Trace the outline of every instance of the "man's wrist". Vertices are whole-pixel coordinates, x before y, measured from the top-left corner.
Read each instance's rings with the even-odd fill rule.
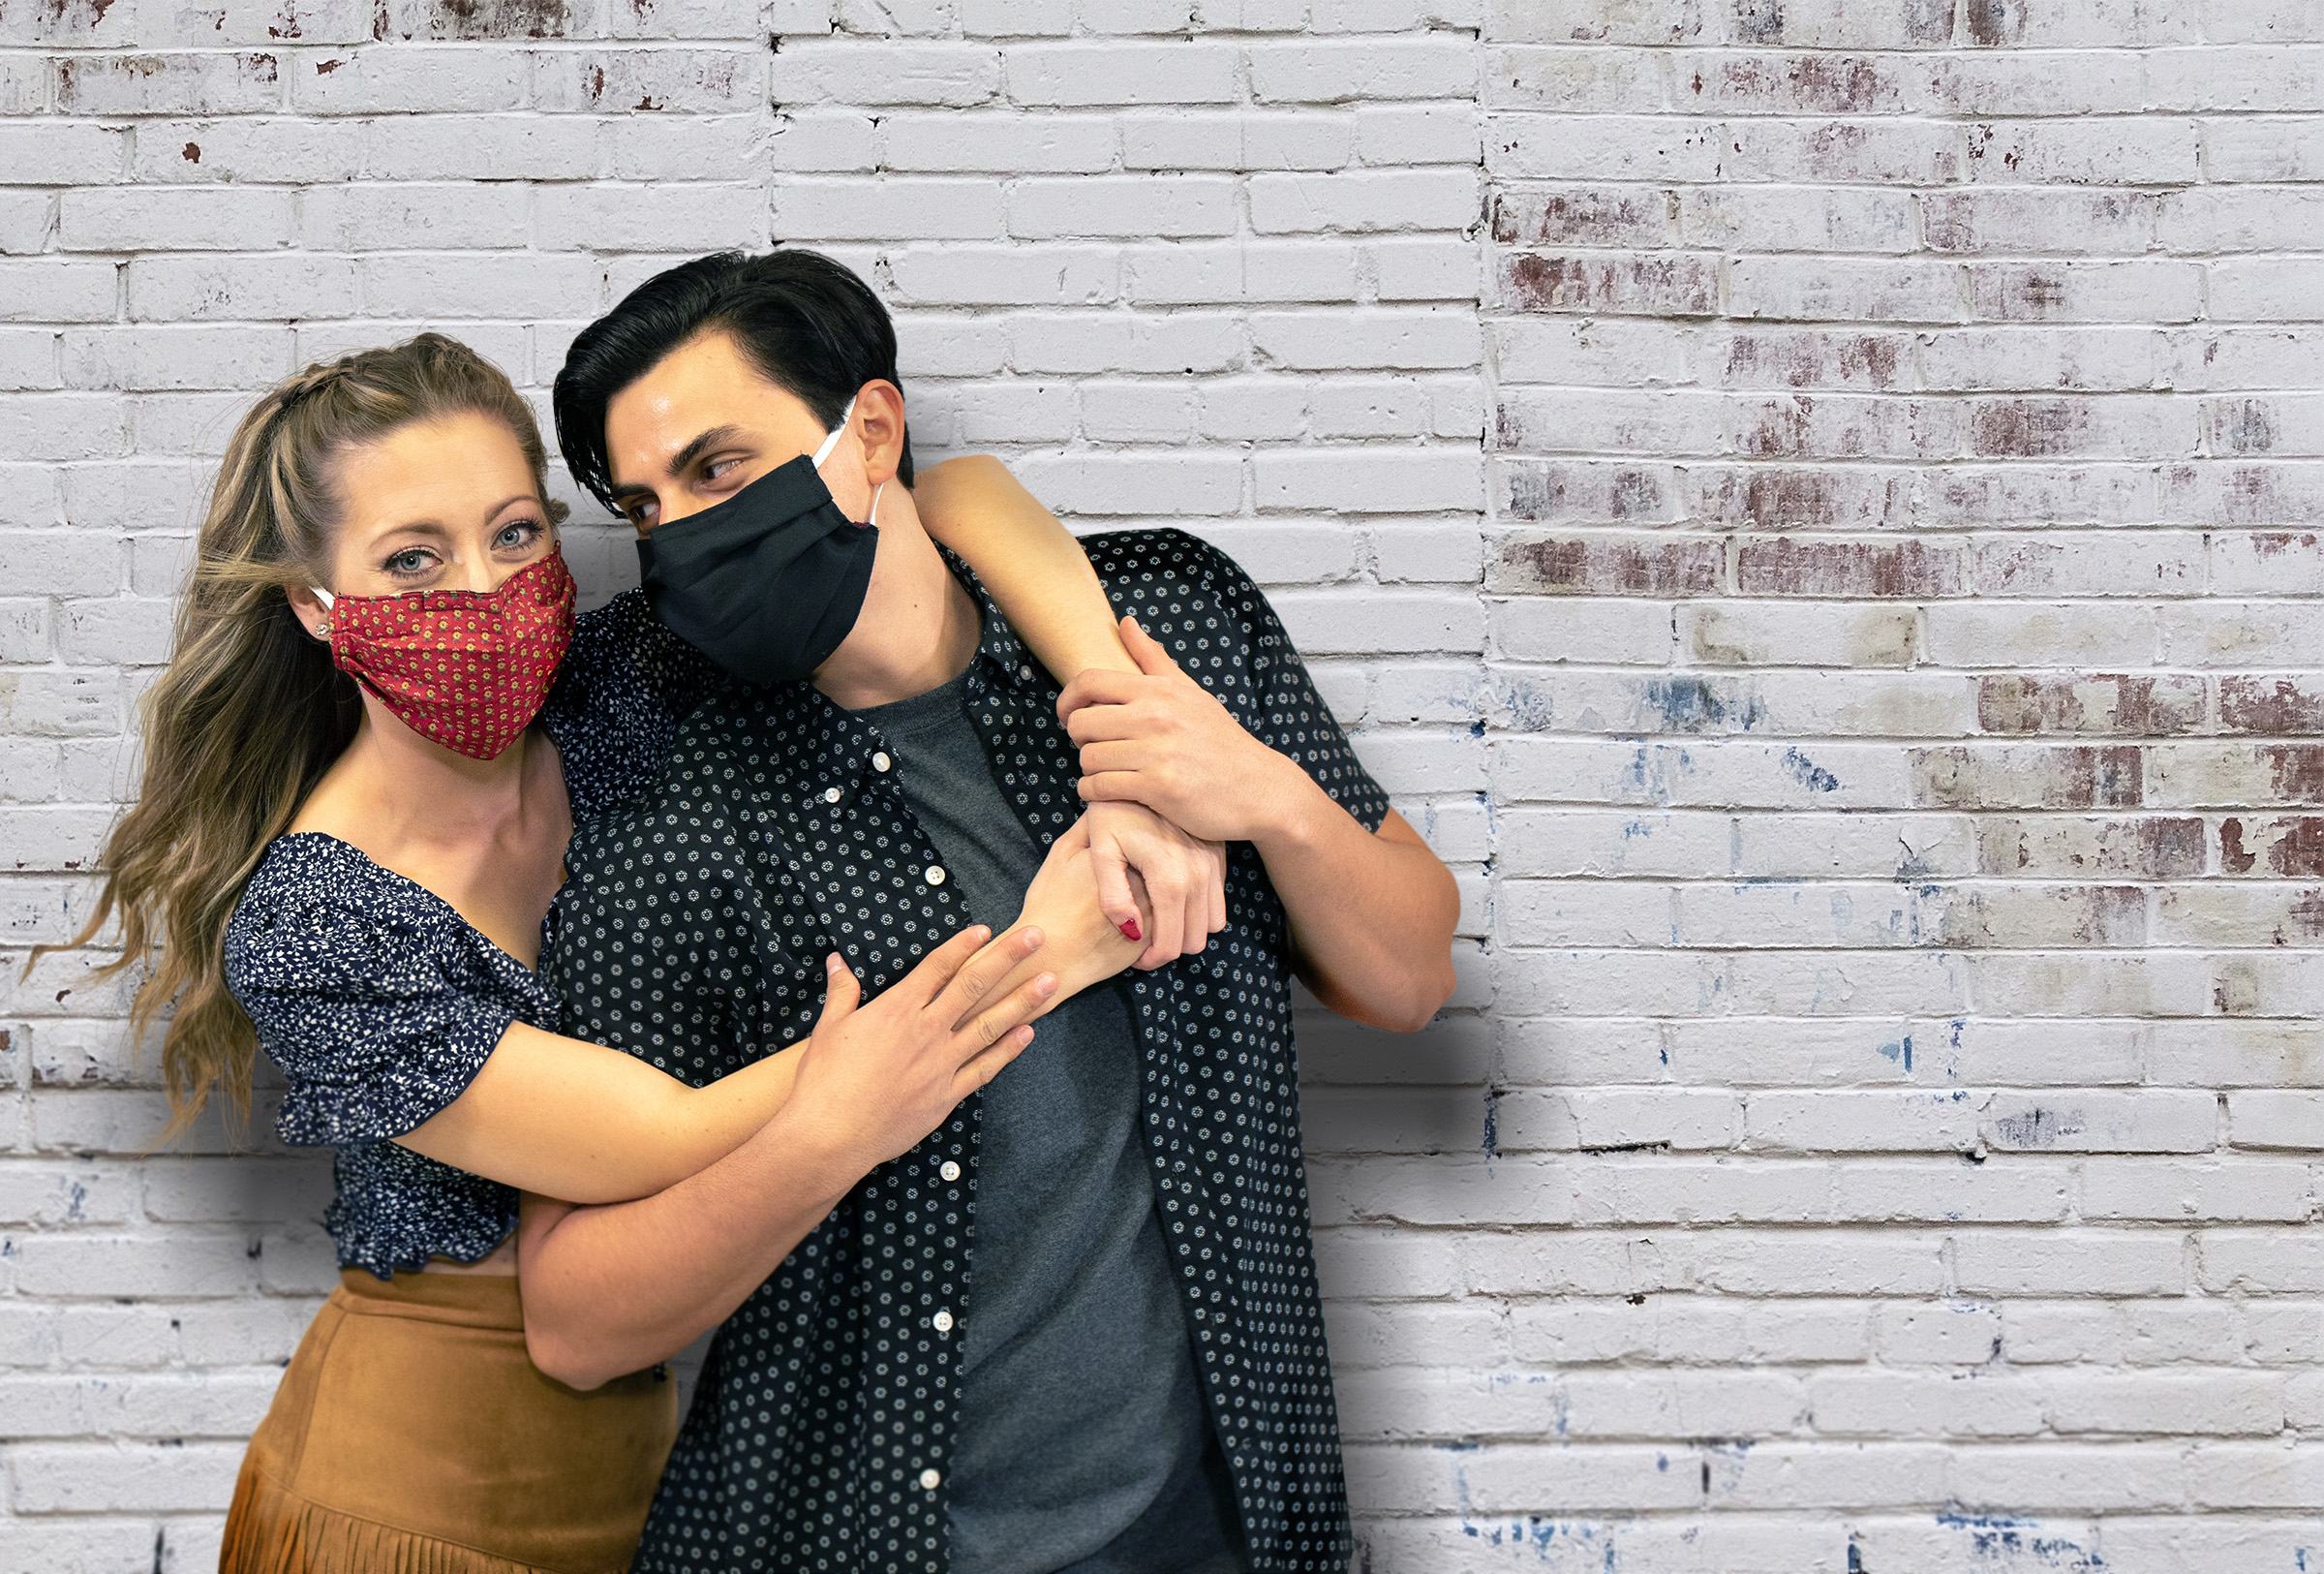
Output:
[[[1264,858],[1295,856],[1319,845],[1331,817],[1343,812],[1298,762],[1272,749],[1266,752],[1273,763],[1261,775],[1256,798],[1261,807],[1259,819],[1248,838]]]

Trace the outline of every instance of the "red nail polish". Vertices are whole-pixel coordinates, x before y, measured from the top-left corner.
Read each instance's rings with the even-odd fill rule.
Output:
[[[1126,939],[1134,942],[1142,941],[1142,932],[1135,918],[1121,922],[1119,929]]]

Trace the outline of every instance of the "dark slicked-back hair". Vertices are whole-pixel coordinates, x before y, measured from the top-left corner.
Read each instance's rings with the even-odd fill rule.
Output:
[[[854,273],[831,259],[810,251],[780,250],[755,257],[725,251],[664,271],[641,285],[575,339],[553,386],[553,411],[560,447],[575,480],[610,509],[614,508],[605,432],[606,412],[611,399],[681,346],[706,331],[726,331],[762,376],[803,401],[827,429],[837,425],[850,399],[869,381],[885,380],[900,386],[894,324],[879,299]],[[898,475],[908,487],[914,475],[907,427]]]

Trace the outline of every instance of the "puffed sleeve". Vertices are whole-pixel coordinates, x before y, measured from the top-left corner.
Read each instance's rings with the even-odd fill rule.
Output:
[[[344,1147],[388,1139],[410,1132],[454,1101],[468,1086],[518,1014],[490,992],[489,981],[467,976],[474,964],[423,925],[358,911],[345,902],[280,889],[283,882],[254,880],[229,925],[224,957],[227,986],[256,1026],[260,1044],[285,1073],[289,1086],[277,1123],[278,1135],[291,1143]]]
[[[652,613],[641,592],[632,590],[576,620],[572,641],[540,719],[559,751],[575,822],[582,825],[637,798],[649,787],[674,745],[677,725],[712,690],[727,681],[712,663],[665,629]]]

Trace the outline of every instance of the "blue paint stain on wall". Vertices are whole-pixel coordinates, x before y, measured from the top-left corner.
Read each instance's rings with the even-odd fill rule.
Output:
[[[1900,1039],[1876,1046],[1877,1053],[1892,1062],[1901,1062],[1902,1068],[1909,1073],[1912,1068],[1913,1041],[1909,1033]]]
[[[1708,680],[1683,675],[1648,680],[1641,691],[1642,709],[1650,711],[1661,724],[1659,731],[1696,734],[1715,730],[1752,730],[1766,721],[1763,703],[1758,694],[1748,693],[1733,698]]]
[[[1562,1543],[1596,1553],[1600,1574],[1615,1574],[1619,1567],[1619,1551],[1609,1535],[1602,1535],[1597,1526],[1531,1517],[1501,1522],[1477,1523],[1463,1520],[1462,1533],[1488,1546],[1533,1552],[1539,1560],[1546,1564]],[[1561,1566],[1574,1566],[1561,1558]]]
[[[1841,785],[1837,777],[1809,758],[1796,748],[1787,748],[1782,757],[1782,763],[1785,769],[1793,779],[1814,791],[1825,793],[1837,790]]]
[[[2041,1534],[2034,1522],[1999,1516],[1939,1513],[1936,1523],[1946,1528],[1968,1531],[1974,1556],[2008,1569],[2054,1570],[2064,1574],[2095,1574],[2109,1567],[2101,1555],[2064,1536]]]

